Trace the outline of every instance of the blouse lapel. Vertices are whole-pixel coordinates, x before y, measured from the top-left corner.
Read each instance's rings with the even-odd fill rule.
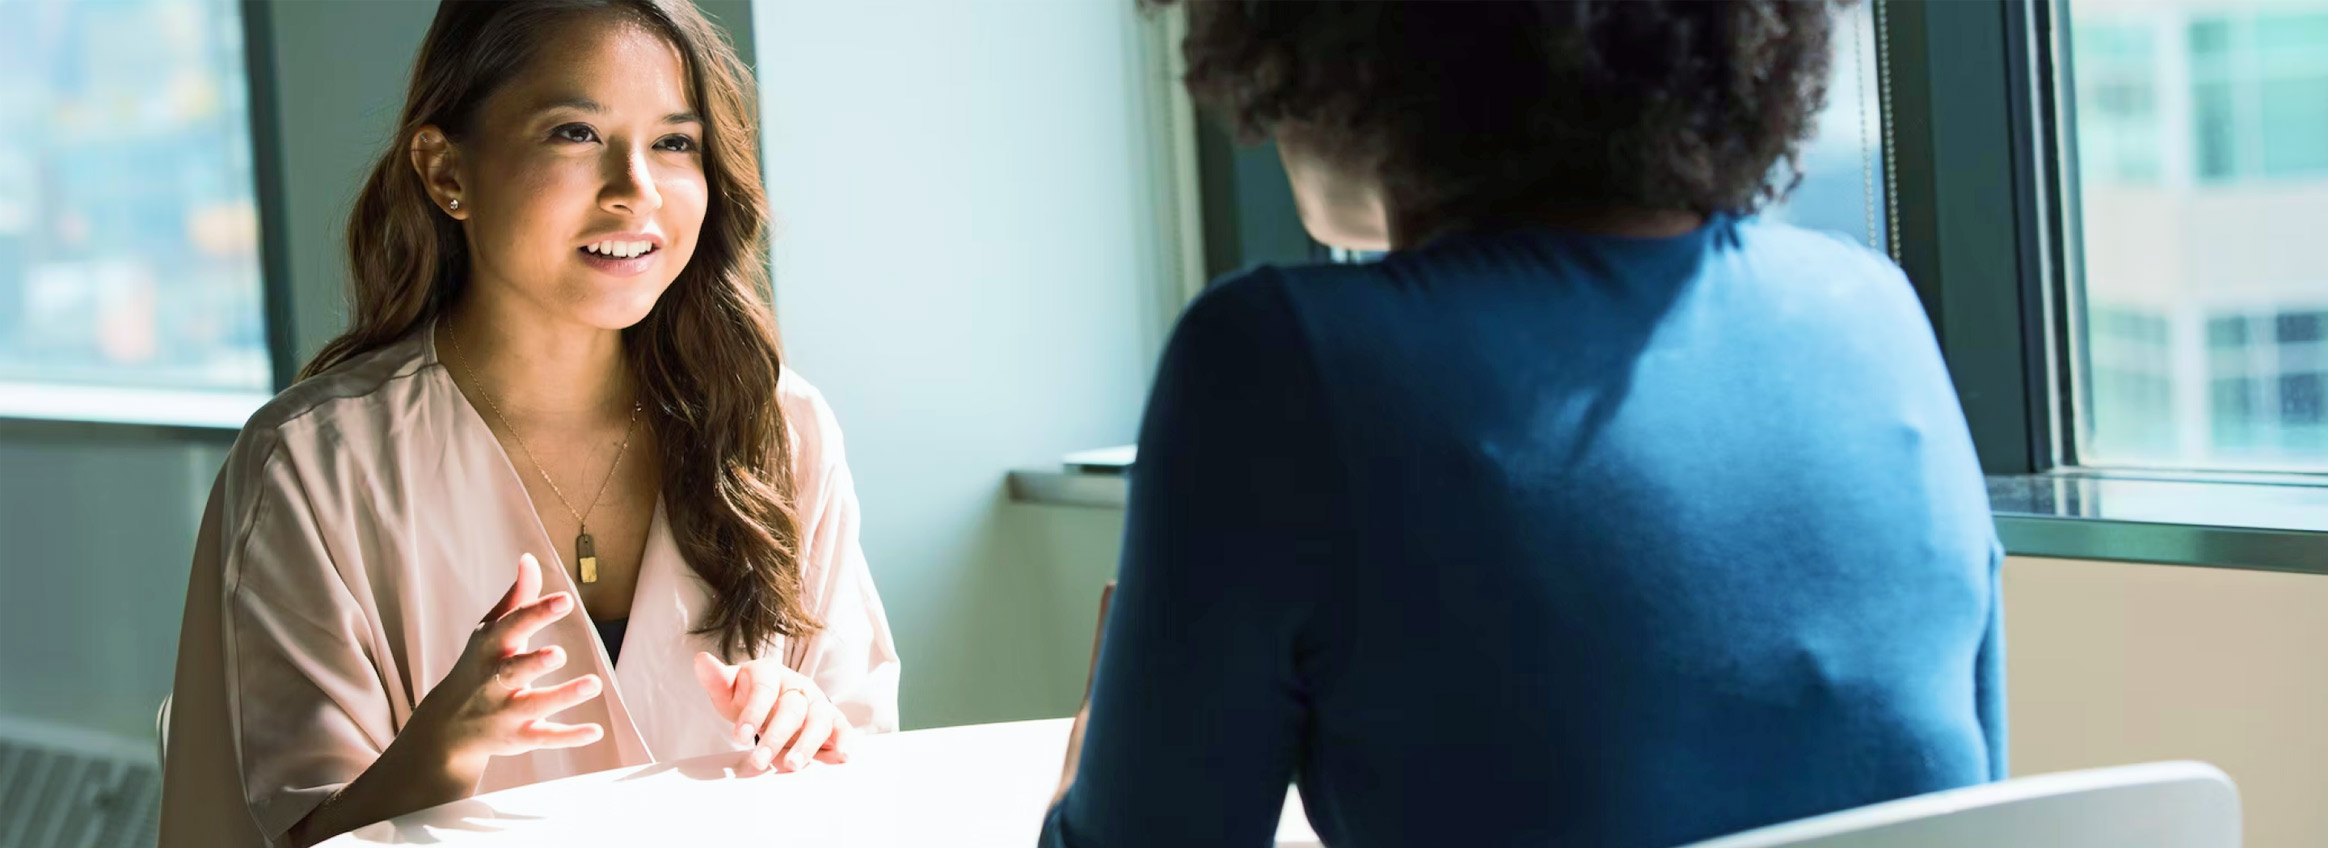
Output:
[[[609,656],[587,611],[579,601],[581,595],[552,544],[543,549],[551,551],[551,561],[543,564],[543,595],[564,590],[576,598],[572,613],[541,631],[567,647],[569,656],[589,656],[592,665],[588,673],[597,673],[606,684],[600,697],[607,714],[606,739],[611,741],[622,766],[641,765],[655,762],[652,751],[634,720],[624,683],[619,676],[619,669]],[[587,653],[576,653],[574,645],[588,645]],[[538,530],[538,519],[536,532],[546,544],[547,532]],[[625,647],[635,644],[629,637],[626,629]]]
[[[478,456],[493,458],[476,463],[478,477],[467,482],[480,490],[463,495],[507,506],[508,538],[522,540],[522,549],[534,552],[542,567],[542,595],[566,591],[576,600],[572,613],[542,629],[531,642],[531,649],[558,643],[570,657],[586,658],[589,667],[569,666],[545,676],[536,686],[548,686],[588,673],[596,673],[606,683],[598,700],[605,715],[605,736],[600,743],[577,749],[547,749],[528,755],[537,759],[570,761],[566,774],[655,762],[653,752],[633,720],[623,686],[570,577],[558,545],[551,541],[533,509],[516,469],[474,406],[469,404],[445,368],[438,367],[433,378],[441,382],[435,394],[452,408],[459,439],[471,441]],[[552,718],[559,722],[593,721],[593,704],[584,704]],[[429,326],[426,364],[443,365],[435,345],[436,323]],[[507,589],[506,582],[489,581],[488,605]],[[615,762],[591,762],[608,742]],[[660,506],[655,524],[660,527]]]
[[[671,532],[664,502],[658,500],[640,565],[640,572],[617,673],[625,701],[648,745],[666,760],[739,749],[744,746],[727,734],[732,727],[719,713],[694,673],[695,653],[714,650],[714,640],[694,634],[707,615],[710,599],[699,579],[687,568]]]

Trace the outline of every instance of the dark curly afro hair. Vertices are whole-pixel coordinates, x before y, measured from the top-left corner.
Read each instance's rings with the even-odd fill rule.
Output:
[[[1795,155],[1824,100],[1833,6],[1818,0],[1178,0],[1188,7],[1187,84],[1194,98],[1252,142],[1291,120],[1329,157],[1378,172],[1396,202],[1436,214],[1474,218],[1550,204],[1747,213],[1783,196],[1799,177]]]

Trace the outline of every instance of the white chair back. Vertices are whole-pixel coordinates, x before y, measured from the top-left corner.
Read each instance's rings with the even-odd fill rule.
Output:
[[[2034,776],[1908,798],[1766,827],[1690,845],[1683,848],[2066,848],[2238,848],[2241,843],[2240,807],[2236,789],[2227,776],[2212,766],[2195,762],[2165,762]]]
[[[158,707],[155,722],[156,748],[156,765],[166,775],[166,765],[171,707],[173,693],[165,695]]]

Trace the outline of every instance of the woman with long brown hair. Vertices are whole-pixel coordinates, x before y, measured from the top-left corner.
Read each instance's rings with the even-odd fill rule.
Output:
[[[181,642],[165,781],[163,844],[310,844],[374,821],[490,790],[596,770],[731,750],[745,774],[845,761],[850,733],[895,730],[898,657],[857,540],[857,506],[836,423],[818,393],[783,366],[765,296],[766,199],[758,181],[755,100],[749,75],[721,35],[687,0],[444,0],[421,48],[396,135],[358,195],[347,232],[352,274],[350,327],[244,428],[213,490],[197,545]]]

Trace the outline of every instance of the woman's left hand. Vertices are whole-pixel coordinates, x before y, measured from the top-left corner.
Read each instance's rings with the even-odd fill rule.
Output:
[[[737,741],[755,744],[742,773],[753,776],[770,770],[795,771],[805,767],[811,758],[834,765],[848,761],[849,723],[814,682],[773,659],[761,659],[730,666],[709,653],[698,653],[695,663],[698,678],[721,715],[734,724]]]

